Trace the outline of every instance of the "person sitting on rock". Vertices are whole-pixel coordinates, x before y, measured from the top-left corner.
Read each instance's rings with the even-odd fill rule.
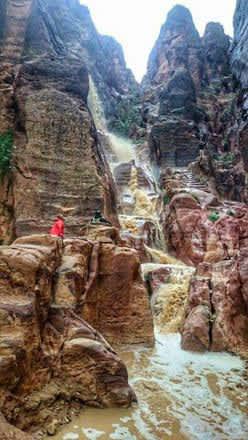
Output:
[[[102,224],[110,226],[112,226],[112,225],[109,221],[104,218],[99,210],[95,211],[95,213],[93,219],[92,217],[91,224]]]
[[[51,236],[55,236],[59,237],[63,239],[64,237],[64,219],[62,215],[58,215],[53,225],[50,230],[50,234]]]

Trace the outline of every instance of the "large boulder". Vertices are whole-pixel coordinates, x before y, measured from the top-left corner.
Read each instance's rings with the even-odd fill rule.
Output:
[[[124,343],[142,343],[153,344],[153,323],[148,294],[141,278],[140,269],[140,260],[137,252],[130,248],[120,247],[108,242],[93,242],[79,239],[75,240],[66,240],[64,253],[61,266],[58,270],[58,278],[55,293],[55,304],[65,307],[73,305],[80,315],[95,328],[104,335],[109,342],[117,344]]]
[[[123,342],[125,334],[137,325],[137,329],[132,342],[140,341],[142,329],[146,326],[134,317],[143,314],[143,321],[148,319],[149,308],[146,313],[141,306],[146,304],[146,291],[138,277],[139,267],[138,261],[133,269],[130,264],[123,273],[116,267],[111,280],[119,280],[116,290],[129,279],[138,279],[132,290],[132,303],[127,303],[127,298],[113,297],[111,304],[100,297],[101,272],[97,272],[97,278],[88,273],[88,267],[94,268],[94,258],[91,253],[96,243],[76,239],[66,243],[64,252],[61,239],[43,235],[19,238],[12,246],[5,246],[0,249],[0,377],[0,409],[8,421],[24,431],[36,431],[42,429],[53,434],[59,425],[67,420],[84,405],[101,407],[112,406],[128,406],[135,400],[135,396],[128,384],[128,377],[126,367],[102,335],[84,320],[80,301],[86,291],[84,282],[88,282],[88,291],[94,299],[94,291],[99,295],[98,301],[87,302],[88,308],[93,317],[93,306],[97,314],[102,307],[106,322],[100,319],[98,324],[113,341],[115,330],[117,342],[121,332]],[[110,318],[120,305],[117,300],[126,305],[122,310],[123,316],[119,316],[120,333],[115,324],[110,324]],[[152,339],[152,321],[145,323],[150,330],[149,338]],[[125,290],[120,290],[123,296],[128,293],[128,285]],[[131,251],[127,251],[130,260]],[[119,248],[114,248],[117,255]],[[133,303],[138,310],[133,310]],[[126,252],[120,248],[119,253]],[[76,300],[71,300],[69,294]],[[106,252],[111,252],[107,247]]]

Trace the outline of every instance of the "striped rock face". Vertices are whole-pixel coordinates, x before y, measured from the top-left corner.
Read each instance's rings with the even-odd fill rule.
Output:
[[[3,246],[0,251],[0,386],[0,409],[8,421],[22,430],[34,432],[41,430],[52,433],[84,405],[99,407],[129,407],[137,398],[128,383],[128,376],[126,367],[104,337],[111,342],[121,343],[153,343],[153,323],[147,293],[140,276],[140,264],[136,251],[107,242],[77,239],[65,241],[63,247],[61,239],[45,235],[35,235],[20,238],[10,246]],[[23,439],[17,436],[5,438]],[[3,424],[0,419],[0,434]]]

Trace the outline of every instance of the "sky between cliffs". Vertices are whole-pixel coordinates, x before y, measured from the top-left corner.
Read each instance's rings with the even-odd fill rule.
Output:
[[[91,12],[92,17],[97,28],[100,33],[110,35],[116,38],[123,46],[128,67],[132,69],[137,79],[141,80],[146,71],[146,67],[149,54],[159,34],[160,28],[165,21],[167,14],[172,7],[177,4],[181,4],[189,8],[198,31],[203,34],[205,26],[209,21],[217,21],[222,23],[227,34],[232,35],[233,31],[232,23],[236,0],[183,0],[179,1],[171,0],[80,0],[82,4],[87,5]]]

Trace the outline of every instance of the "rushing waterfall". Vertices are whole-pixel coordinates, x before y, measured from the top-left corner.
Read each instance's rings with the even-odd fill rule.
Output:
[[[223,353],[213,353],[197,354],[183,351],[180,347],[180,338],[179,331],[185,309],[190,281],[194,271],[193,267],[187,266],[167,253],[162,239],[152,241],[159,244],[154,247],[145,246],[145,250],[150,259],[150,263],[142,264],[143,278],[152,282],[152,292],[151,305],[153,310],[156,332],[156,344],[154,348],[136,347],[125,347],[117,349],[129,369],[130,382],[138,395],[138,407],[130,409],[88,409],[57,436],[55,440],[164,440],[168,439],[181,440],[244,440],[243,432],[248,432],[248,423],[246,409],[247,390],[244,377],[245,365],[238,357]],[[135,237],[139,237],[146,223],[155,225],[155,234],[161,235],[159,223],[160,205],[160,194],[148,187],[140,187],[138,168],[141,164],[136,156],[135,148],[130,142],[107,132],[102,106],[94,84],[91,79],[89,101],[98,129],[105,133],[105,137],[109,140],[106,155],[112,161],[111,166],[113,172],[119,164],[126,164],[124,181],[119,191],[121,215],[120,220],[123,231]],[[149,179],[156,181],[151,173]]]
[[[91,76],[89,76],[89,86],[88,103],[89,109],[90,109],[97,129],[103,132],[106,132],[107,130],[106,120],[104,111],[101,100],[99,96],[98,91],[93,80]]]
[[[108,135],[112,151],[116,158],[116,162],[118,163],[129,162],[133,160],[135,160],[135,155],[134,148],[132,144],[129,140],[116,135],[116,134],[111,133]]]

